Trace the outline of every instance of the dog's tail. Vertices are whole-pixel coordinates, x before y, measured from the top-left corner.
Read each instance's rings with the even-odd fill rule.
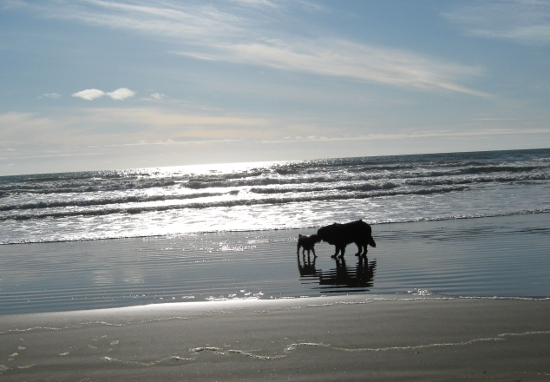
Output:
[[[372,247],[376,247],[376,244],[372,236],[370,236],[368,240],[368,244]]]

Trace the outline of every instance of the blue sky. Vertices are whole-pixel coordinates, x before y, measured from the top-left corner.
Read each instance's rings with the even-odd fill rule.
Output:
[[[550,147],[550,1],[529,0],[487,1],[329,1],[299,0],[147,1],[56,0],[46,1],[0,0],[0,175],[233,162]]]

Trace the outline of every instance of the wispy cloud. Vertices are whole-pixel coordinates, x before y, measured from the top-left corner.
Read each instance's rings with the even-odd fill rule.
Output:
[[[504,0],[500,1],[482,1],[475,3],[460,4],[450,11],[443,14],[446,19],[464,28],[466,34],[470,36],[513,41],[518,43],[544,45],[550,44],[550,2],[543,0]]]
[[[277,8],[278,7],[277,3],[274,2],[269,0],[231,0],[232,2],[237,3],[238,3],[249,6],[255,6],[260,7],[265,6],[273,8]]]
[[[56,93],[47,93],[40,96],[37,98],[41,99],[45,98],[52,99],[58,99],[62,97],[60,94]]]
[[[248,44],[237,44],[220,47],[208,55],[189,52],[179,52],[178,54],[206,60],[221,60],[258,65],[287,70],[306,72],[323,75],[343,77],[381,84],[431,91],[449,91],[485,97],[489,94],[466,87],[457,83],[460,79],[481,75],[482,68],[443,63],[402,50],[383,48],[354,43],[342,40],[324,40],[287,43],[281,41],[259,42]]]
[[[161,3],[137,2],[131,4],[124,2],[93,0],[68,2],[59,0],[44,6],[33,3],[25,3],[46,17],[66,19],[100,27],[134,31],[150,38],[168,39],[180,45],[177,54],[202,60],[214,60],[268,67],[283,70],[303,72],[326,76],[346,77],[357,80],[425,91],[445,91],[485,97],[489,94],[460,84],[483,72],[480,68],[444,62],[408,51],[368,45],[333,37],[327,29],[326,35],[313,40],[305,32],[302,36],[294,30],[290,35],[280,26],[285,16],[284,7],[303,7],[306,2],[279,2],[272,0],[235,0],[231,2],[216,2],[211,6],[198,2],[178,3],[165,1]],[[273,22],[273,17],[278,17],[280,22]],[[275,5],[278,12],[270,12]]]
[[[106,95],[111,98],[115,100],[124,100],[128,98],[132,97],[137,93],[127,88],[120,88],[112,92],[107,93],[101,90],[97,89],[88,89],[77,92],[71,95],[72,97],[85,99],[85,100],[92,101],[96,99],[100,98]]]
[[[68,139],[68,134],[60,134],[65,125],[55,118],[47,117],[32,113],[27,113],[9,112],[11,113],[0,114],[0,146],[8,147],[18,150],[28,147],[33,148],[41,146],[47,146],[54,147],[65,144],[61,141]]]
[[[181,5],[177,3],[171,4],[167,2],[157,6],[152,6],[150,2],[143,2],[137,1],[132,4],[123,2],[95,0],[65,1],[61,0],[45,5],[27,2],[26,5],[36,10],[46,17],[78,21],[88,25],[138,31],[146,35],[172,37],[180,39],[192,40],[198,37],[208,38],[214,35],[223,36],[229,33],[232,35],[241,29],[237,26],[244,21],[238,17],[228,13],[221,12],[209,5]]]
[[[278,128],[267,119],[226,115],[215,115],[182,112],[158,108],[118,108],[85,108],[66,115],[54,117],[45,117],[35,113],[13,113],[0,114],[0,147],[10,147],[16,149],[30,149],[42,147],[80,147],[93,145],[102,146],[109,144],[130,144],[144,140],[150,142],[164,141],[171,139],[181,142],[187,140],[195,141],[202,140],[268,138],[279,134]],[[95,129],[89,129],[90,123]]]
[[[164,94],[160,93],[156,92],[158,93],[153,93],[149,96],[152,96],[150,97],[156,100],[160,100],[168,97]]]
[[[160,108],[108,108],[78,109],[71,115],[66,115],[62,117],[42,117],[35,113],[19,113],[15,112],[0,114],[0,126],[9,130],[20,130],[9,126],[24,127],[28,129],[61,126],[65,126],[85,124],[89,121],[96,123],[124,123],[132,125],[144,125],[161,127],[165,126],[179,128],[187,126],[216,126],[249,126],[253,127],[264,126],[268,124],[268,120],[260,118],[232,116],[203,114],[176,111]]]

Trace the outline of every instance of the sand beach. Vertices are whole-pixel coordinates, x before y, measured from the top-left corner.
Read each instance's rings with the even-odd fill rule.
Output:
[[[154,380],[173,381],[312,381],[419,380],[428,381],[461,380],[548,380],[550,376],[550,300],[543,299],[469,299],[440,296],[371,296],[357,295],[284,300],[257,300],[164,304],[127,308],[2,317],[0,328],[2,355],[0,370],[2,381],[150,381]]]

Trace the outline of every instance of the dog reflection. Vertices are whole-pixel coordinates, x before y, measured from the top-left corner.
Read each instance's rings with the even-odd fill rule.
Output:
[[[297,257],[298,269],[301,277],[314,277],[318,275],[317,270],[315,264],[317,256],[314,255],[313,260],[312,260],[308,251],[306,260],[306,256],[303,252],[301,257],[298,251]]]
[[[337,287],[348,287],[359,288],[372,287],[373,285],[374,272],[376,267],[376,261],[367,262],[368,260],[361,257],[357,263],[355,269],[346,266],[346,263],[344,259],[335,259],[336,267],[326,272],[321,272],[319,276],[319,285],[329,285]]]
[[[368,259],[360,257],[357,262],[355,267],[347,266],[344,259],[334,259],[336,267],[328,271],[323,271],[315,267],[316,259],[303,255],[298,255],[298,269],[301,277],[308,279],[318,279],[319,285],[324,286],[331,286],[337,288],[349,287],[350,288],[365,288],[372,287],[376,265],[376,260],[368,262]]]

